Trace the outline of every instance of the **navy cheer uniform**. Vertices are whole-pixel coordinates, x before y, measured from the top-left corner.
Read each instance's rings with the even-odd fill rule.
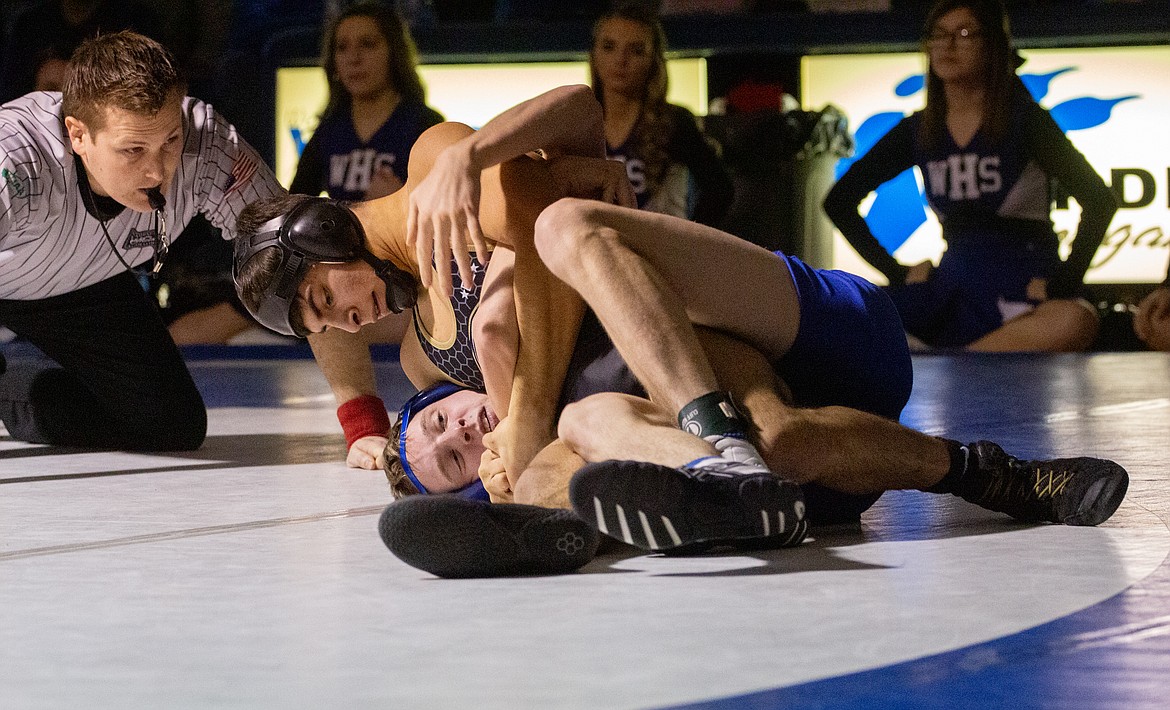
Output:
[[[358,137],[349,111],[340,111],[323,118],[302,152],[294,179],[290,187],[290,193],[318,195],[324,190],[334,200],[363,201],[372,177],[382,167],[389,167],[402,183],[406,182],[409,153],[416,140],[426,129],[443,121],[441,115],[421,102],[403,99],[383,125],[365,143]]]
[[[624,143],[616,147],[607,145],[607,158],[623,161],[640,208],[690,219],[711,226],[718,226],[730,207],[733,195],[733,184],[720,159],[698,130],[694,116],[682,106],[667,104],[671,133],[666,147],[667,157],[671,164],[656,194],[650,192],[645,157],[637,153],[638,136],[643,128],[641,120],[636,124]],[[694,200],[689,194],[689,184],[692,179],[695,186]]]
[[[1013,94],[1008,134],[997,144],[982,127],[966,147],[959,147],[946,130],[938,147],[928,147],[920,140],[922,112],[907,116],[850,167],[826,197],[824,208],[832,220],[860,255],[889,279],[891,292],[908,332],[934,346],[962,346],[977,340],[1027,308],[1026,286],[1034,278],[1048,279],[1049,298],[1075,297],[1117,206],[1112,192],[1049,116],[1018,81]],[[916,164],[920,172],[929,204],[938,217],[948,248],[926,283],[904,285],[907,269],[886,252],[857,211],[859,203],[874,189]],[[1052,180],[1056,180],[1082,207],[1081,219],[1068,260],[1061,262],[1050,216]]]

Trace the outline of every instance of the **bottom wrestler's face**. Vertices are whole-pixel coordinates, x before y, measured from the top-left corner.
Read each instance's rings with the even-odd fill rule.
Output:
[[[184,138],[181,107],[182,96],[176,93],[154,116],[143,115],[115,107],[105,107],[104,125],[94,128],[71,116],[65,118],[72,148],[82,158],[92,190],[96,194],[110,197],[129,208],[141,212],[152,211],[146,191],[154,187],[166,194],[181,157]]]
[[[318,333],[328,328],[334,328],[356,333],[362,326],[376,321],[391,313],[386,301],[386,284],[364,260],[344,263],[316,263],[311,266],[298,287],[297,303],[300,307],[304,326],[309,332]]]
[[[415,412],[409,421],[406,433],[405,452],[412,470],[428,492],[437,493],[456,491],[478,480],[480,460],[485,450],[482,436],[495,429],[499,422],[485,395],[471,390],[460,390]]]

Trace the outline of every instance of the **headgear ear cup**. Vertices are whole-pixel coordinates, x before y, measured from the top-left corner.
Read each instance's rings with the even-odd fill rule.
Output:
[[[366,247],[364,228],[355,214],[341,202],[329,199],[318,199],[306,203],[303,211],[293,220],[290,212],[289,227],[290,244],[296,247],[304,246],[307,257],[314,261],[324,263],[364,260],[372,266],[375,272],[387,285],[387,305],[395,314],[411,308],[416,303],[418,286],[413,276],[387,260],[376,258]],[[332,245],[335,250],[321,248]],[[312,247],[316,247],[318,251],[314,254]]]
[[[373,265],[376,273],[387,285],[387,305],[395,313],[399,313],[413,307],[417,300],[419,284],[411,274],[399,268],[389,261],[381,260],[381,267]]]
[[[343,263],[362,260],[370,264],[387,286],[387,306],[396,313],[411,308],[417,299],[417,284],[411,275],[388,261],[376,258],[366,247],[364,229],[355,214],[341,202],[325,198],[307,198],[288,212],[261,225],[249,239],[236,245],[233,273],[238,291],[240,287],[240,275],[245,264],[263,249],[274,246],[280,248],[279,268],[261,296],[258,308],[252,314],[260,323],[277,332],[302,337],[306,334],[294,331],[289,315],[300,283],[312,263]]]

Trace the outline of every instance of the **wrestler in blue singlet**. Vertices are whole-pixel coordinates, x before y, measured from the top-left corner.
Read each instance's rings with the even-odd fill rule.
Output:
[[[884,291],[858,276],[844,272],[813,269],[796,258],[776,253],[793,278],[800,306],[800,325],[790,351],[773,364],[777,376],[791,388],[795,407],[846,406],[897,421],[911,393],[912,379],[910,356],[897,311]],[[586,311],[566,374],[557,409],[600,392],[618,392],[645,398],[646,391],[629,369],[592,311]],[[458,322],[458,335],[445,347],[438,347],[421,336],[427,355],[436,366],[463,386],[483,392],[484,385],[471,337],[471,326],[478,304],[483,272],[475,260],[476,289],[467,291],[457,288],[451,302]],[[802,486],[810,519],[815,524],[851,523],[881,495],[849,495],[813,483]],[[453,267],[453,280],[458,281],[457,267]]]

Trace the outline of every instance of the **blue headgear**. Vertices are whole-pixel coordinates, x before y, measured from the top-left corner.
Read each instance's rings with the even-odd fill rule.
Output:
[[[376,258],[365,246],[365,234],[360,222],[350,209],[340,202],[324,198],[310,198],[298,204],[285,215],[281,215],[259,226],[250,238],[237,238],[234,249],[233,276],[238,291],[240,287],[239,276],[245,264],[254,256],[267,247],[274,246],[280,248],[280,267],[262,295],[256,311],[251,313],[261,324],[279,333],[304,337],[307,333],[294,331],[289,315],[302,279],[313,263],[343,263],[362,260],[370,264],[386,285],[386,301],[391,311],[398,313],[414,305],[418,288],[413,276],[386,260]]]
[[[431,404],[467,388],[448,382],[443,382],[420,391],[407,400],[400,410],[401,423],[398,444],[398,454],[405,474],[421,494],[429,493],[413,472],[406,456],[406,442],[407,430],[411,416]],[[474,500],[491,500],[481,480],[477,479],[463,488],[450,493],[459,497]]]

